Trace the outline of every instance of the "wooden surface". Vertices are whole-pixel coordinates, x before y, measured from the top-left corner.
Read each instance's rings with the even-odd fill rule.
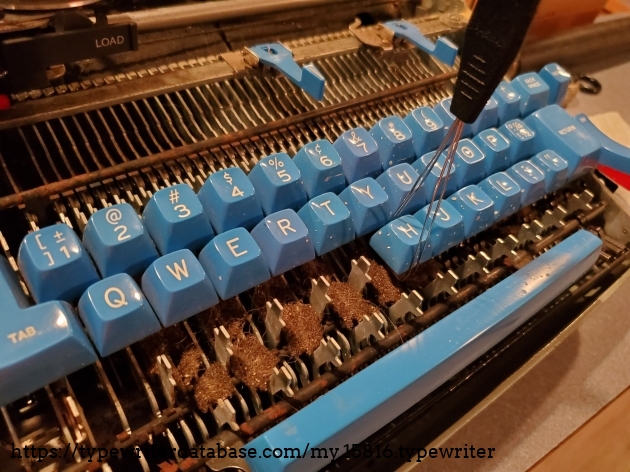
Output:
[[[622,393],[585,424],[531,468],[528,472],[554,472],[561,471],[584,472],[630,472],[630,387]]]

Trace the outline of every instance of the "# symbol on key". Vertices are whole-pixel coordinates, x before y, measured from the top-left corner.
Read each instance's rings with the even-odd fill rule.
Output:
[[[112,225],[116,225],[122,218],[122,214],[120,210],[116,208],[111,208],[113,209],[109,209],[106,213],[106,221]]]
[[[278,159],[276,158],[272,158],[268,160],[268,162],[269,164],[277,169],[278,169],[284,166],[284,163]]]
[[[174,189],[170,191],[169,196],[170,203],[173,204],[177,203],[179,199],[179,192],[175,189]]]
[[[231,176],[226,172],[223,175],[224,180],[230,185],[232,185],[233,180]]]

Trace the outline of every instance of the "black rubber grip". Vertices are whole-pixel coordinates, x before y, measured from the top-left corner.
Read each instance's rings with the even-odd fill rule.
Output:
[[[474,10],[466,31],[459,70],[450,111],[457,117],[466,123],[474,122],[514,60],[523,42],[540,0],[479,0]]]

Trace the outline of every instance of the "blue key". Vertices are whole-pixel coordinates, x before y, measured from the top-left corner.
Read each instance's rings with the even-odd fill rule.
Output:
[[[494,203],[495,221],[500,220],[514,213],[520,209],[521,203],[521,188],[506,172],[499,172],[488,177],[478,184],[478,187],[492,199]]]
[[[412,132],[402,119],[397,116],[392,116],[381,119],[370,131],[370,134],[378,145],[379,154],[383,170],[401,163],[409,163],[415,160]]]
[[[339,193],[345,188],[346,182],[341,162],[341,158],[330,142],[327,140],[318,140],[307,144],[294,156],[293,161],[298,168],[301,174],[303,187],[310,199],[327,192]]]
[[[259,201],[251,182],[240,168],[234,167],[211,174],[197,194],[216,233],[221,233],[239,227],[251,229],[263,218],[263,212]]]
[[[59,300],[72,301],[78,298],[88,286],[100,279],[91,260],[74,231],[65,224],[58,224],[27,234],[20,245],[17,261],[30,292],[37,303],[41,303],[52,300]]]
[[[373,178],[367,178],[358,181],[348,186],[339,196],[342,201],[349,209],[357,237],[362,236],[383,226],[389,219],[389,211],[387,203],[388,199],[388,195],[378,183]]]
[[[304,223],[293,210],[286,209],[267,216],[250,233],[261,249],[269,267],[272,276],[276,276],[314,259],[315,253],[308,229]]]
[[[458,191],[451,197],[449,201],[453,206],[463,217],[466,238],[469,238],[486,229],[494,223],[494,207],[493,200],[478,187],[473,184]]]
[[[484,178],[485,174],[485,154],[469,139],[464,139],[459,141],[455,155],[455,160],[456,170],[455,179],[457,183],[457,187],[460,188],[477,182]]]
[[[456,117],[452,114],[450,110],[452,101],[452,97],[449,97],[440,101],[435,105],[433,109],[437,115],[444,125],[444,133],[446,134],[455,121]],[[471,124],[465,124],[462,130],[461,137],[466,138],[472,136],[472,131]]]
[[[415,109],[404,118],[404,121],[412,132],[415,157],[419,158],[428,152],[438,148],[444,136],[444,125],[435,112],[430,107],[421,107]]]
[[[431,169],[419,191],[424,193],[425,201],[430,202],[433,192],[437,185],[441,173],[446,161],[446,154],[442,153]],[[457,190],[457,165],[453,162],[449,169],[449,175],[444,196],[448,196]],[[420,176],[429,165],[435,154],[434,152],[429,152],[416,161],[412,166],[417,171]],[[435,198],[439,198],[440,194],[438,193]],[[445,169],[444,175],[445,177],[447,172]],[[441,192],[441,187],[439,191]]]
[[[309,201],[298,213],[298,215],[306,226],[310,235],[313,246],[317,255],[322,255],[351,241],[355,238],[355,233],[354,228],[349,210],[343,203],[338,196],[333,193],[325,193]]]
[[[499,85],[492,96],[497,101],[498,107],[498,112],[499,124],[502,125],[508,121],[519,117],[520,113],[520,102],[521,96],[510,83],[503,81]]]
[[[298,168],[289,156],[285,153],[277,153],[262,158],[250,172],[249,178],[255,189],[264,212],[268,215],[286,208],[297,209],[304,205],[308,198],[302,183],[302,177]]]
[[[521,188],[521,206],[526,206],[536,201],[544,196],[545,192],[545,176],[543,172],[529,160],[527,160],[516,164],[506,171]]]
[[[446,200],[441,201],[439,210],[436,214],[437,203],[433,205],[432,213],[434,216],[429,238],[430,244],[432,248],[432,256],[436,256],[461,242],[465,239],[465,232],[463,216]],[[415,213],[414,217],[423,224],[426,219],[429,208],[427,206]],[[430,222],[427,222],[427,227],[424,231],[429,231],[429,226]]]
[[[512,85],[517,92],[521,95],[520,106],[520,115],[524,117],[541,108],[547,105],[549,101],[550,90],[548,85],[541,78],[536,72],[530,72],[515,77],[512,81]]]
[[[132,278],[127,274],[117,274],[100,281],[90,286],[79,300],[78,307],[79,314],[90,336],[101,356],[106,356],[118,351],[160,330],[160,324],[148,302]]]
[[[563,186],[566,182],[568,178],[568,163],[553,151],[547,150],[541,152],[534,156],[531,160],[534,164],[542,170],[545,176],[545,193],[549,193]]]
[[[477,135],[483,130],[497,126],[499,121],[498,114],[498,103],[495,98],[491,97],[487,102],[476,121],[471,124],[471,131],[472,135]]]
[[[539,75],[549,87],[550,91],[548,104],[556,104],[561,105],[565,98],[571,81],[571,75],[563,68],[556,63],[546,64],[540,71]]]
[[[510,146],[508,152],[511,164],[514,164],[533,155],[538,146],[536,143],[536,133],[525,123],[519,119],[515,119],[507,122],[499,128],[499,132],[510,142]]]
[[[388,169],[376,179],[388,196],[387,206],[389,218],[391,218],[398,208],[404,199],[409,193],[418,179],[419,175],[410,164],[404,163]],[[424,191],[419,190],[414,194],[412,198],[406,205],[402,214],[409,214],[413,213],[426,204],[427,199]]]
[[[0,405],[5,405],[44,386],[96,361],[97,356],[68,303],[57,301],[48,302],[29,307],[16,275],[5,257],[0,257],[0,299],[2,303],[0,314],[0,399]]]
[[[230,298],[268,280],[270,276],[269,270],[260,248],[249,232],[243,228],[236,228],[218,235],[209,242],[199,255],[199,260],[203,268],[208,275],[216,291],[223,300]]]
[[[345,132],[335,141],[333,145],[341,157],[344,174],[348,184],[366,177],[375,177],[381,172],[382,168],[377,144],[369,133],[362,126]]]
[[[102,277],[106,277],[123,272],[133,276],[140,275],[158,256],[157,250],[133,207],[127,203],[121,203],[100,210],[90,216],[83,235],[83,243],[95,262]]]
[[[504,136],[495,129],[491,128],[481,132],[473,138],[473,141],[485,155],[485,175],[490,175],[496,172],[504,170],[510,166],[509,153],[510,142]]]
[[[420,235],[422,232],[422,223],[410,216],[406,215],[394,220],[386,225],[374,234],[370,240],[370,245],[381,257],[396,274],[400,274],[404,273],[410,269],[416,249],[420,242]],[[426,229],[422,235],[422,239],[424,246],[423,251],[417,263],[423,263],[431,257],[431,246],[427,243],[428,237],[428,232]]]
[[[217,304],[219,300],[213,286],[198,260],[194,256],[190,250],[183,249],[158,258],[146,271],[142,277],[141,284],[142,290],[161,322],[163,326],[169,326],[207,309]]]
[[[179,184],[158,191],[149,199],[142,216],[144,226],[155,243],[160,253],[165,254],[186,248],[192,251],[199,251],[214,236],[214,232],[198,198],[190,187],[185,184]]]
[[[532,114],[525,121],[536,133],[536,145],[540,150],[548,149],[553,150],[563,157],[569,164],[569,178],[573,178],[589,171],[597,165],[598,158],[601,151],[601,147],[595,138],[587,132],[583,125],[573,118],[563,109],[557,105],[550,105]]]

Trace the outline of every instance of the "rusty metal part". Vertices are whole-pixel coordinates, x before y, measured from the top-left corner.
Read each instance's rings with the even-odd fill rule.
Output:
[[[0,209],[4,209],[31,201],[45,198],[120,175],[154,167],[169,161],[189,156],[202,151],[207,150],[275,131],[306,121],[327,115],[333,114],[349,108],[357,107],[405,93],[410,93],[431,85],[449,80],[455,77],[456,72],[446,72],[426,79],[385,90],[366,96],[362,96],[340,103],[320,108],[289,117],[244,129],[236,132],[226,134],[158,153],[147,157],[133,160],[45,185],[18,193],[0,198]]]

